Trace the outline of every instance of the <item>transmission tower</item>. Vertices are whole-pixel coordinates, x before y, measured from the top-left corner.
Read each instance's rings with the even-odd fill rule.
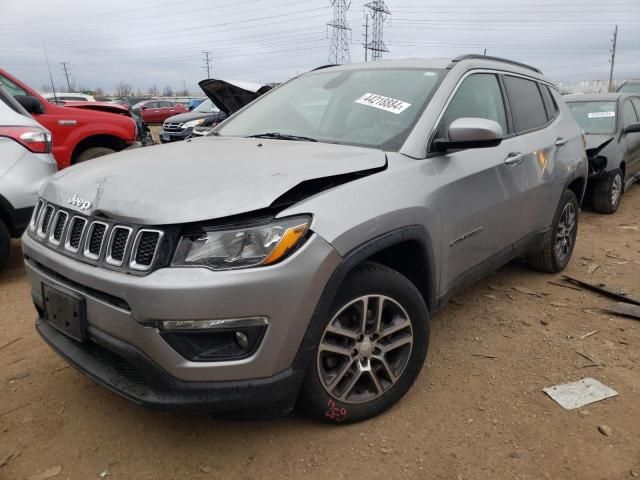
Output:
[[[382,53],[388,53],[389,51],[383,41],[383,27],[386,19],[391,13],[383,0],[375,0],[364,5],[364,7],[370,9],[372,21],[371,36],[371,41],[367,43],[365,48],[371,51],[371,57],[372,61],[376,61],[382,59]]]
[[[616,49],[617,45],[618,25],[616,25],[615,28],[612,39],[612,46],[610,50],[611,55],[609,60],[610,66],[610,70],[608,88],[608,92],[613,92],[614,88],[613,87],[613,77],[615,61]]]
[[[333,21],[327,24],[332,29],[331,38],[329,58],[329,62],[333,64],[343,64],[350,63],[350,36],[351,30],[347,23],[346,14],[350,7],[351,3],[344,0],[330,0],[334,10]]]

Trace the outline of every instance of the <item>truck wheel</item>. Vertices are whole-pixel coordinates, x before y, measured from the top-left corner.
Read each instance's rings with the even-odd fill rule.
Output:
[[[78,156],[75,160],[74,165],[92,159],[113,153],[115,153],[115,150],[105,147],[92,147],[85,150],[81,153]]]
[[[623,177],[622,172],[619,168],[610,172],[608,176],[599,180],[596,184],[594,189],[593,202],[594,209],[596,212],[609,214],[616,212],[620,203],[623,191]]]
[[[10,240],[11,236],[6,226],[2,220],[0,220],[0,271],[2,271],[6,265],[10,254]]]
[[[306,412],[328,423],[353,423],[371,418],[383,412],[400,400],[413,384],[424,364],[429,341],[428,312],[423,298],[417,289],[406,277],[391,269],[376,263],[365,263],[350,273],[338,291],[301,389],[298,405]]]
[[[545,272],[556,273],[563,270],[569,262],[574,249],[578,226],[579,211],[579,207],[576,195],[570,190],[565,190],[562,196],[555,215],[551,231],[552,237],[548,245],[540,252],[528,256],[528,261],[531,267]]]

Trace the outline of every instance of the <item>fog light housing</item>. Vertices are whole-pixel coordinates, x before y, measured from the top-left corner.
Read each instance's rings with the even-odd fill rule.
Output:
[[[195,362],[210,362],[239,360],[249,357],[255,353],[265,335],[268,325],[268,321],[266,317],[214,320],[188,320],[166,321],[160,322],[160,335],[169,345],[187,360]]]

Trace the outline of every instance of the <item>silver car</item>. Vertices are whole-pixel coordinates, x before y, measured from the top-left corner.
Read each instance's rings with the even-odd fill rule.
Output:
[[[55,161],[51,155],[51,134],[34,120],[4,89],[0,86],[0,272],[5,266],[10,254],[10,239],[20,237],[27,226],[34,206],[38,199],[38,190],[42,185],[57,169]]]
[[[220,412],[247,410],[270,416],[286,413],[296,405],[323,420],[336,423],[358,422],[384,412],[407,392],[424,366],[429,340],[429,318],[456,292],[518,256],[527,256],[532,267],[549,272],[561,271],[571,259],[588,171],[583,134],[554,86],[535,68],[507,60],[473,55],[453,59],[387,61],[316,69],[278,87],[238,111],[205,138],[120,153],[65,170],[45,186],[30,229],[23,237],[26,266],[38,315],[35,328],[54,350],[85,374],[132,401],[157,408],[198,407]]]

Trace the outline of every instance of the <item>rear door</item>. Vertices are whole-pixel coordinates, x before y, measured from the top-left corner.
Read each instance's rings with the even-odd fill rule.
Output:
[[[626,180],[640,173],[640,133],[634,132],[624,134],[627,145],[627,150],[624,157],[626,165]],[[640,98],[632,98],[625,101],[623,105],[622,115],[623,129],[630,125],[640,122]]]
[[[517,218],[517,237],[524,241],[533,240],[533,235],[538,234],[550,227],[568,174],[559,170],[564,165],[572,165],[572,143],[579,132],[574,122],[562,126],[558,104],[548,86],[526,77],[507,74],[503,76],[516,135],[517,151],[524,155],[518,187],[517,204],[516,208],[520,213]]]
[[[434,137],[446,140],[449,125],[458,118],[473,117],[493,120],[502,126],[505,137],[499,146],[487,148],[474,148],[449,152],[435,156],[431,160],[441,185],[438,195],[435,208],[442,213],[442,264],[441,284],[443,291],[455,289],[494,268],[497,261],[510,259],[518,236],[517,219],[521,213],[517,209],[517,197],[521,182],[521,166],[517,162],[509,164],[518,151],[518,140],[512,135],[502,88],[497,74],[488,71],[469,74],[459,85],[438,123]]]

